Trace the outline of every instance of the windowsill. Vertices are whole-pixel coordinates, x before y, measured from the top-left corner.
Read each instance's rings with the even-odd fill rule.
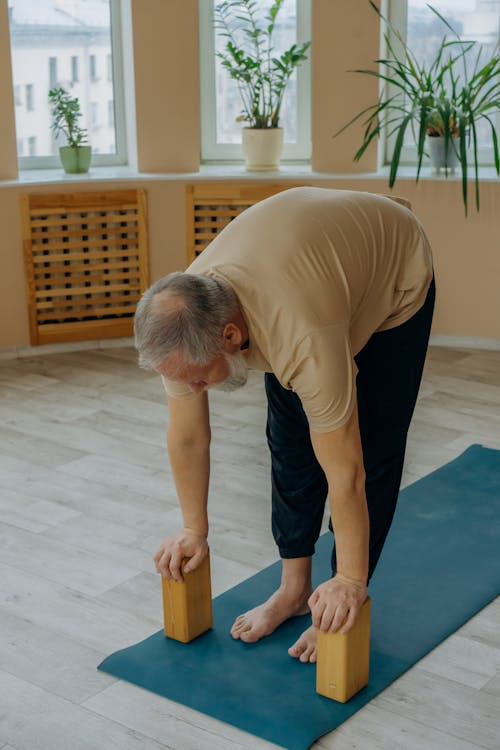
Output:
[[[158,173],[141,173],[127,166],[94,167],[86,174],[67,175],[61,168],[32,170],[22,170],[17,179],[0,180],[0,187],[11,187],[29,185],[65,184],[128,181],[177,181],[232,180],[236,179],[249,181],[262,180],[284,181],[291,180],[375,180],[379,179],[388,180],[389,168],[385,166],[377,171],[362,173],[341,173],[313,171],[309,164],[283,164],[279,170],[271,172],[247,172],[242,163],[202,164],[198,172]],[[457,171],[454,175],[434,174],[429,166],[421,170],[420,181],[461,181],[461,174]],[[415,166],[402,166],[398,172],[398,181],[415,180]],[[500,181],[493,167],[482,167],[479,176],[481,181]],[[470,170],[469,179],[474,180],[474,174]]]

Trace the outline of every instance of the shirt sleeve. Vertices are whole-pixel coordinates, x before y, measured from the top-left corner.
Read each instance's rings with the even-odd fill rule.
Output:
[[[194,398],[197,394],[190,389],[187,385],[173,381],[161,376],[162,382],[168,397],[181,400],[186,399]]]
[[[349,420],[356,402],[356,382],[357,368],[352,355],[348,326],[336,325],[323,328],[308,335],[298,345],[294,371],[287,384],[299,397],[309,422],[310,430],[317,432],[327,432],[334,431],[342,426]]]

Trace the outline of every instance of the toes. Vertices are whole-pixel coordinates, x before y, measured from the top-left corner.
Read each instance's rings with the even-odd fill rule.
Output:
[[[234,639],[242,638],[244,640],[243,636],[246,632],[250,630],[252,626],[250,622],[246,620],[244,614],[243,616],[238,617],[231,629],[230,633]]]
[[[234,623],[231,629],[231,632],[239,632],[245,629],[246,628],[250,627],[247,620],[242,616],[240,616]]]
[[[300,658],[304,650],[305,646],[298,642],[288,649],[288,654],[293,657],[296,658]]]
[[[258,636],[254,631],[253,633],[250,627],[241,633],[239,637],[243,641],[247,643],[251,643],[255,642],[260,639],[259,638],[259,634]]]
[[[309,662],[309,658],[310,650],[309,648],[306,648],[301,654],[299,658],[299,659],[302,663],[306,663]]]
[[[300,657],[300,661],[304,663],[315,663],[316,659],[316,647],[313,645],[309,645],[303,652]]]

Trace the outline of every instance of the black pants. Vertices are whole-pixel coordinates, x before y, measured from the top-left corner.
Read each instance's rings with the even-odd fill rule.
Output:
[[[433,280],[424,304],[412,318],[396,328],[374,334],[355,358],[359,372],[356,380],[359,422],[366,476],[366,493],[370,522],[369,577],[373,574],[393,519],[399,491],[405,453],[407,434],[418,394],[426,354],[434,307],[435,289]],[[311,443],[308,422],[299,398],[295,393],[282,387],[274,375],[266,373],[265,381],[268,406],[267,437],[272,459],[272,530],[281,558],[307,557],[313,554],[320,531],[328,489],[326,477],[315,456]],[[335,546],[332,555],[332,574],[336,571]]]

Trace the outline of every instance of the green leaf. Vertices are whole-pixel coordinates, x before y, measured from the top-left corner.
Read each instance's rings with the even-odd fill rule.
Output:
[[[461,167],[462,177],[462,191],[465,213],[467,217],[467,191],[468,187],[467,182],[467,163],[466,140],[466,124],[464,118],[460,118],[459,123],[459,159]]]
[[[396,179],[402,147],[403,147],[404,137],[407,127],[414,113],[410,113],[404,118],[398,131],[390,167],[389,186],[392,188]]]
[[[500,163],[499,156],[498,139],[495,126],[494,124],[488,116],[484,115],[485,119],[490,123],[493,146],[495,167],[497,175],[500,175]]]

